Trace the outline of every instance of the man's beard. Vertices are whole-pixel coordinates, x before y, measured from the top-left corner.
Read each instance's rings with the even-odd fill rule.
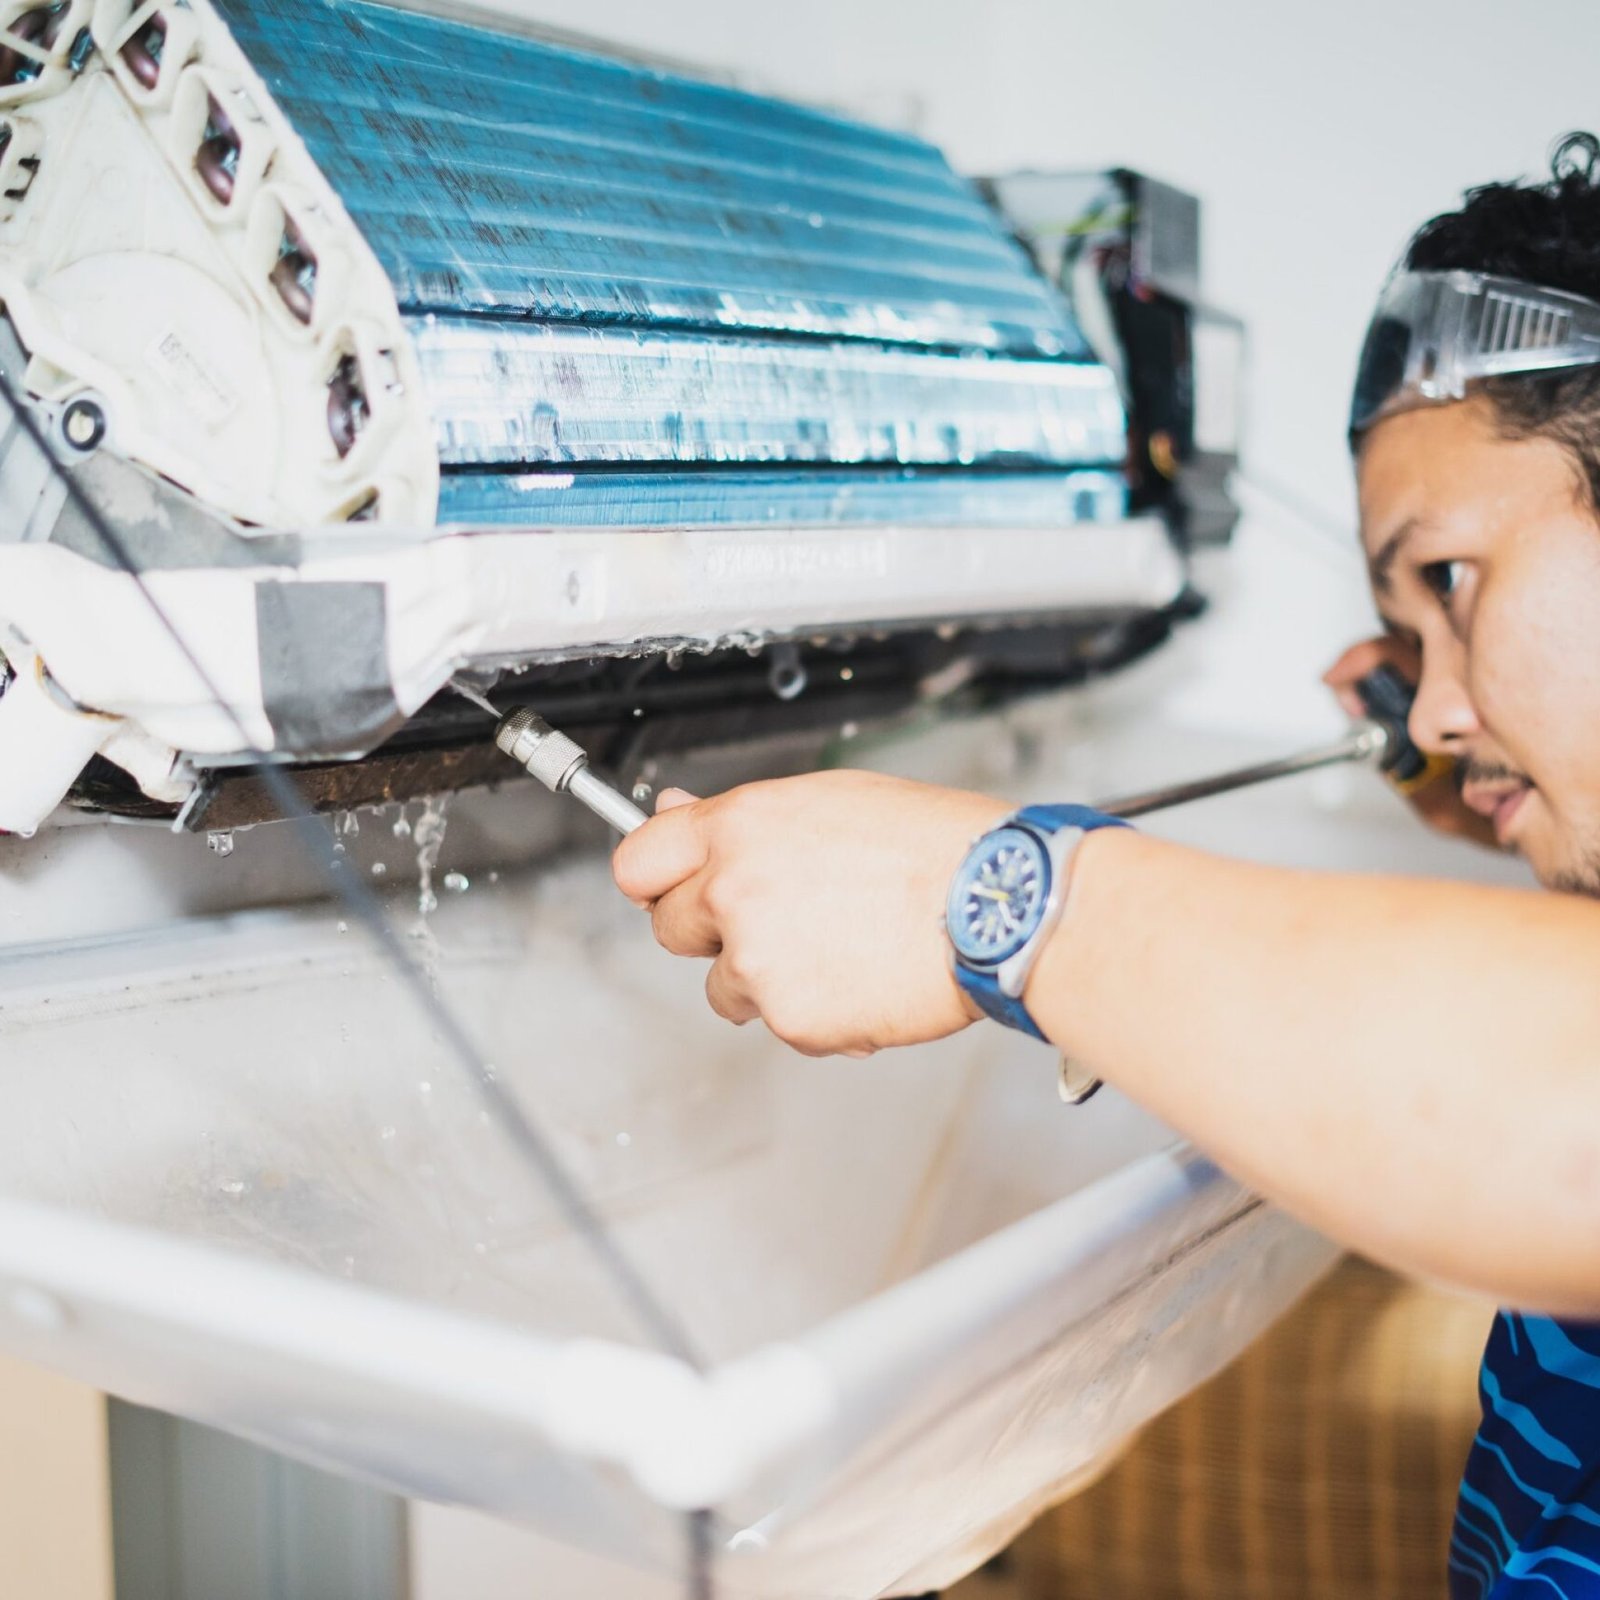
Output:
[[[1600,856],[1589,858],[1580,868],[1557,874],[1547,886],[1554,891],[1590,898],[1600,899]]]

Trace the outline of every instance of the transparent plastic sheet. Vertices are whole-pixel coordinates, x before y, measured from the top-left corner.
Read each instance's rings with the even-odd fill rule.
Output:
[[[992,1029],[871,1063],[799,1063],[757,1030],[729,1031],[705,1011],[696,967],[663,959],[641,920],[609,890],[601,833],[546,796],[518,789],[455,800],[433,880],[440,907],[422,923],[413,897],[418,809],[361,816],[359,832],[329,834],[345,870],[375,879],[504,1080],[538,1116],[612,1230],[710,1359],[712,1391],[698,1397],[649,1356],[611,1287],[448,1073],[358,935],[330,908],[256,909],[315,888],[280,829],[239,834],[226,858],[163,832],[83,826],[0,847],[3,1043],[15,1112],[0,1130],[3,1194],[47,1210],[25,1230],[0,1226],[1,1339],[92,1380],[419,1496],[476,1506],[620,1559],[671,1587],[684,1550],[676,1496],[714,1456],[729,1466],[713,1520],[719,1593],[779,1597],[917,1593],[971,1567],[1033,1512],[1106,1462],[1142,1422],[1233,1354],[1322,1270],[1329,1248],[1171,1145],[1171,1135],[1109,1091],[1076,1112],[1057,1104],[1048,1052]],[[1156,727],[1134,693],[1098,724],[1077,699],[855,752],[868,763],[1014,793],[1099,792],[1250,753]],[[1313,779],[1170,819],[1187,837],[1290,860],[1426,866],[1403,819],[1322,813],[1306,803]],[[767,767],[747,754],[671,775],[705,792]],[[40,1329],[38,1295],[66,1307],[64,1327]],[[1048,768],[1015,767],[1018,752],[1043,749]],[[1386,807],[1376,783],[1354,795]]]
[[[705,1015],[694,968],[658,958],[639,919],[607,893],[603,860],[476,884],[430,918],[441,984],[482,1028],[492,1061],[547,1131],[608,1225],[721,1375],[786,1358],[740,1383],[740,1468],[716,1507],[721,1593],[866,1596],[979,1560],[1007,1527],[1231,1354],[1318,1273],[1328,1251],[1201,1163],[1160,1153],[1170,1136],[1112,1095],[1069,1114],[1039,1050],[988,1029],[875,1064],[797,1064],[776,1044]],[[538,1193],[358,940],[328,910],[250,913],[101,948],[13,953],[0,978],[0,1031],[15,1110],[0,1129],[5,1195],[50,1209],[0,1233],[6,1343],[121,1391],[418,1495],[480,1506],[665,1573],[680,1556],[679,1528],[604,1460],[615,1427],[631,1467],[713,1448],[716,1421],[640,1366],[636,1400],[607,1422],[605,1388],[635,1382],[632,1366],[592,1366],[597,1342],[639,1354],[635,1326],[578,1238]],[[830,1403],[790,1426],[796,1378],[825,1384]],[[62,1327],[37,1328],[39,1298],[65,1307]],[[77,1228],[37,1260],[63,1217]],[[561,1438],[567,1407],[590,1435]]]

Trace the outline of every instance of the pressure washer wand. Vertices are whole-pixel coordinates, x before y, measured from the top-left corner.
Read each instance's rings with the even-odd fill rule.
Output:
[[[1374,763],[1402,789],[1418,786],[1441,771],[1411,740],[1406,726],[1415,690],[1394,668],[1384,664],[1356,685],[1369,716],[1340,740],[1279,759],[1107,801],[1096,808],[1126,819],[1325,767],[1353,762]]]
[[[1104,802],[1097,809],[1129,819],[1167,808],[1333,765],[1371,761],[1403,789],[1423,784],[1442,770],[1410,740],[1406,725],[1415,691],[1397,671],[1385,664],[1359,682],[1357,688],[1369,716],[1342,739],[1279,759]],[[497,746],[554,793],[569,793],[624,836],[647,821],[646,812],[590,770],[587,753],[569,737],[555,729],[527,707],[518,707],[500,719],[496,732]],[[495,709],[481,694],[459,683],[454,686],[493,713]]]

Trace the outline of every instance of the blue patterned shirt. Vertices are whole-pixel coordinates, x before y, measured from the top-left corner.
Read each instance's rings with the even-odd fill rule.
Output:
[[[1568,1322],[1501,1312],[1491,1331],[1479,1382],[1484,1417],[1469,1456],[1460,1493],[1449,1558],[1452,1600],[1600,1600],[1600,1323]]]

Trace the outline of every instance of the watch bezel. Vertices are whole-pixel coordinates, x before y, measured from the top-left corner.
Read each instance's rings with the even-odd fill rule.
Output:
[[[1041,929],[1052,920],[1057,900],[1059,875],[1057,854],[1053,848],[1054,836],[1012,818],[998,824],[973,840],[952,878],[945,906],[945,932],[954,958],[958,965],[970,971],[997,976],[1026,951]],[[1032,925],[1024,931],[1000,954],[991,958],[980,958],[968,955],[963,951],[955,933],[957,900],[964,899],[970,868],[985,855],[999,847],[1004,835],[1024,834],[1038,849],[1045,881],[1045,891]]]

